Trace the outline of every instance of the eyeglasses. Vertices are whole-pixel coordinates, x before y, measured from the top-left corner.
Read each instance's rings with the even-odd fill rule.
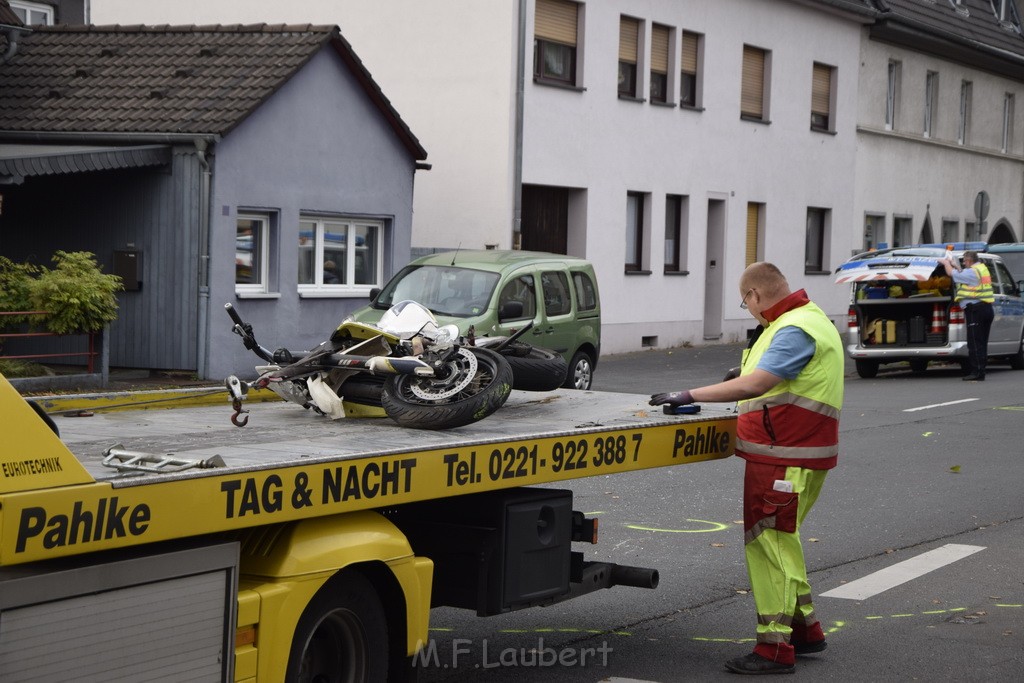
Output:
[[[754,290],[754,288],[750,288],[746,293],[741,301],[740,308],[746,311],[748,307],[746,301],[749,296]]]

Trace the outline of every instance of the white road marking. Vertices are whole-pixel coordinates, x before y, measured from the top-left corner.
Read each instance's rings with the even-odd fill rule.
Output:
[[[985,549],[985,547],[955,544],[949,544],[896,564],[821,594],[821,597],[828,597],[857,600],[863,600],[971,555]]]
[[[935,408],[981,400],[978,398],[969,398],[960,400],[928,405],[906,409],[902,412],[912,412]]]

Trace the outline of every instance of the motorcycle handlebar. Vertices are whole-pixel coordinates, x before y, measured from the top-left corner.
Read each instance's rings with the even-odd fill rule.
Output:
[[[231,318],[234,323],[238,325],[245,325],[237,312],[230,303],[225,303],[224,307],[228,314]]]
[[[240,316],[230,303],[225,303],[224,308],[234,323],[233,327],[233,331],[241,336],[245,347],[267,362],[275,362],[273,353],[268,349],[261,346],[255,339],[251,325],[243,322]]]

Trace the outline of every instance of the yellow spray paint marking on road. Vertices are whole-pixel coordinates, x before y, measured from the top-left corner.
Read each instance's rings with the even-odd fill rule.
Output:
[[[686,521],[696,523],[709,525],[712,528],[704,529],[674,529],[658,528],[632,524],[626,524],[625,526],[631,529],[645,531],[669,533],[704,533],[728,530],[729,526],[728,524],[703,520],[691,519],[686,519]]]
[[[1024,406],[1005,406],[1003,407],[997,407],[996,409],[1000,410],[1019,411],[1024,411]]]

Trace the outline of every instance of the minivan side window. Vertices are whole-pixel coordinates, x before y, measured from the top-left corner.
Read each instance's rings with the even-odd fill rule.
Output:
[[[548,317],[563,315],[570,313],[572,304],[567,276],[565,272],[553,271],[546,271],[541,274],[541,284],[544,297],[545,312]]]
[[[999,282],[998,286],[993,277],[993,288],[995,293],[1000,293],[1004,295],[1016,296],[1018,293],[1015,281],[1003,263],[989,262],[990,270],[996,271],[992,275],[997,275]]]
[[[580,311],[590,311],[596,309],[597,305],[597,295],[596,288],[588,274],[581,272],[574,272],[572,273],[577,299],[577,309]]]
[[[511,280],[505,285],[500,294],[498,303],[499,309],[499,319],[506,320],[534,319],[536,313],[536,296],[534,279],[533,275],[528,274],[519,276]]]

